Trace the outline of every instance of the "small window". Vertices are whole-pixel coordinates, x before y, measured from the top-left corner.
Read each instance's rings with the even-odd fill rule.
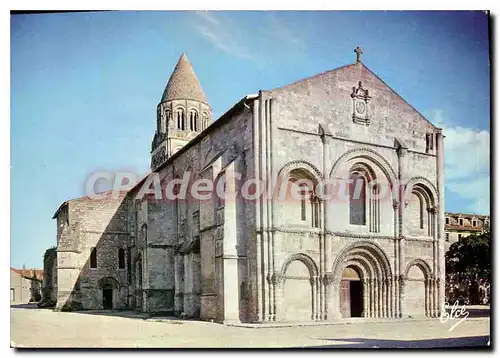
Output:
[[[125,254],[124,249],[120,248],[118,251],[118,255],[119,269],[124,269],[125,267]]]
[[[462,226],[463,226],[463,219],[459,219],[459,225]]]
[[[313,226],[317,228],[319,228],[319,205],[318,201],[313,201],[313,206],[312,204],[313,211],[312,209],[313,215]]]
[[[203,115],[201,125],[201,130],[203,130],[207,128],[208,126],[208,115],[207,113],[203,113]]]
[[[97,268],[97,254],[96,249],[94,246],[92,249],[91,247],[90,260],[90,267],[93,268]]]
[[[191,111],[190,114],[190,130],[193,131],[198,131],[198,115],[196,111]]]
[[[477,226],[477,222],[476,221],[472,221],[472,226],[475,227]]]
[[[241,300],[245,300],[246,298],[246,282],[242,282],[240,286],[240,298]]]
[[[449,218],[444,219],[446,220],[446,224],[449,224]]]
[[[434,134],[432,133],[426,133],[426,153],[428,153],[432,151],[434,146]]]
[[[304,221],[306,220],[306,200],[304,197],[304,192],[306,191],[306,187],[305,184],[300,186],[301,202],[301,220]]]
[[[185,130],[185,121],[184,112],[182,109],[178,109],[176,113],[177,119],[177,128],[180,130]]]
[[[364,177],[358,173],[353,173],[349,176],[352,181],[349,185],[349,208],[350,224],[355,225],[366,225],[366,181]],[[358,194],[356,188],[359,184],[361,188]]]
[[[129,285],[130,285],[132,281],[131,266],[131,250],[130,246],[127,250],[127,277]]]
[[[449,242],[449,233],[445,233],[445,238],[446,242]]]
[[[225,206],[225,198],[227,186],[225,185],[228,183],[224,182],[221,194],[221,196],[218,195],[220,193],[217,193],[217,204],[217,208],[221,208]]]

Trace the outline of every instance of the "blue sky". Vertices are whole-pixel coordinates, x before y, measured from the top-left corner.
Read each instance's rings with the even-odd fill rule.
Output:
[[[255,93],[260,89],[272,89],[355,61],[354,48],[358,45],[364,49],[362,61],[427,118],[445,129],[446,165],[446,211],[489,213],[489,179],[490,91],[488,19],[482,12],[318,12],[110,12],[12,16],[11,24],[11,266],[42,267],[42,257],[46,248],[56,244],[56,223],[51,217],[60,204],[68,199],[84,195],[85,180],[96,171],[130,171],[141,174],[148,170],[150,159],[150,145],[155,126],[156,107],[180,53],[186,52],[203,86],[216,118],[246,94]]]

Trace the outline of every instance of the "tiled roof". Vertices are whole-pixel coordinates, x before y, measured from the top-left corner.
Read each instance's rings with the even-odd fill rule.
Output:
[[[463,213],[459,213],[445,212],[445,216],[457,216],[468,217],[485,218],[489,218],[489,215],[479,214]]]
[[[479,232],[483,230],[483,227],[479,227],[455,225],[451,224],[446,224],[445,226],[445,230],[454,231],[475,231]]]
[[[43,275],[44,273],[43,269],[16,269],[11,267],[10,269],[15,272],[21,275],[22,276],[30,279],[34,277],[32,276],[35,276],[35,278],[41,281],[43,280]]]
[[[164,91],[161,102],[178,99],[187,99],[202,102],[208,104],[207,99],[199,81],[186,55],[183,53],[180,57]]]
[[[72,203],[76,203],[94,200],[100,200],[104,201],[111,200],[120,200],[124,198],[128,192],[130,190],[135,186],[133,182],[129,187],[125,187],[118,189],[118,195],[114,199],[112,195],[114,191],[113,189],[105,191],[98,193],[99,198],[93,198],[89,196],[84,196],[67,200],[62,203],[58,208],[51,219],[55,219],[60,211],[64,206],[70,202]]]

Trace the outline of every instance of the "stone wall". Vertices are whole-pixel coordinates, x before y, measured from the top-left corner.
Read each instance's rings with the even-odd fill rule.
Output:
[[[109,193],[102,199],[93,199],[86,197],[69,201],[67,211],[69,220],[62,229],[58,238],[57,271],[58,290],[57,309],[103,309],[103,294],[101,284],[105,279],[110,278],[116,283],[113,293],[113,309],[127,308],[128,302],[127,263],[124,269],[118,268],[118,251],[121,247],[126,252],[128,244],[127,219],[129,202],[124,199],[126,193],[122,192],[115,198]],[[91,267],[90,257],[92,248],[96,248],[97,267]],[[58,224],[62,221],[58,215]]]
[[[256,176],[279,179],[280,175],[295,171],[315,183],[323,179],[347,179],[353,165],[369,168],[371,176],[387,187],[401,179],[409,190],[421,191],[423,210],[417,217],[408,200],[398,191],[390,192],[373,207],[369,206],[366,225],[353,225],[349,223],[349,201],[338,198],[318,203],[321,223],[317,227],[299,217],[292,201],[278,202],[262,202],[258,220],[263,227],[253,247],[256,264],[252,273],[255,277],[252,303],[257,306],[251,319],[259,321],[286,319],[287,285],[288,265],[297,260],[307,265],[310,284],[302,287],[315,297],[310,307],[312,319],[337,318],[339,281],[343,263],[351,257],[349,252],[359,250],[377,262],[359,264],[364,271],[365,296],[374,295],[364,313],[374,316],[403,316],[407,313],[405,303],[420,302],[423,314],[435,315],[439,300],[443,300],[442,290],[444,269],[443,230],[443,184],[438,177],[443,168],[439,160],[439,131],[361,63],[325,73],[273,91],[263,92],[255,104],[254,117],[258,122],[256,152],[273,153],[259,161]],[[370,99],[367,104],[364,121],[359,121],[354,94],[361,90],[369,90]],[[410,284],[405,286],[410,268],[416,265],[424,275],[421,286],[414,290]],[[300,287],[304,280],[292,276]],[[383,270],[377,276],[373,270]]]
[[[56,302],[57,298],[57,278],[56,274],[57,270],[57,247],[47,249],[44,255],[44,274],[43,278],[42,299],[51,301]]]
[[[152,194],[140,198],[135,227],[136,244],[131,246],[138,253],[142,253],[142,287],[144,302],[142,309],[149,312],[165,313],[225,321],[227,315],[222,298],[231,287],[235,288],[234,296],[235,308],[232,312],[236,320],[245,315],[246,303],[238,297],[246,283],[246,251],[249,229],[252,225],[253,213],[243,201],[226,203],[219,211],[214,205],[215,201],[211,199],[199,201],[189,197],[185,200],[158,200]],[[242,174],[242,180],[251,175],[253,155],[252,151],[251,120],[250,111],[241,104],[207,130],[157,170],[163,190],[173,179],[183,178],[186,172],[190,173],[190,184],[186,187],[188,195],[191,191],[191,182],[203,177],[212,181],[230,169]],[[217,251],[222,242],[223,234],[238,227],[237,240],[230,258],[221,256]],[[136,287],[140,275],[137,270],[139,263],[132,261],[132,271],[136,272],[135,283]],[[216,257],[220,257],[222,263],[217,270]],[[146,235],[141,235],[141,227],[146,227]],[[231,220],[225,217],[231,208]],[[139,187],[130,195],[140,194]]]

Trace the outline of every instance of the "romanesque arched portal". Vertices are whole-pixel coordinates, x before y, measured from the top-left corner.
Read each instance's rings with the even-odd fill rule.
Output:
[[[392,285],[392,277],[390,263],[382,249],[375,243],[367,241],[359,241],[344,248],[338,255],[333,267],[334,280],[333,285],[333,309],[339,311],[342,317],[391,317],[393,312]]]

